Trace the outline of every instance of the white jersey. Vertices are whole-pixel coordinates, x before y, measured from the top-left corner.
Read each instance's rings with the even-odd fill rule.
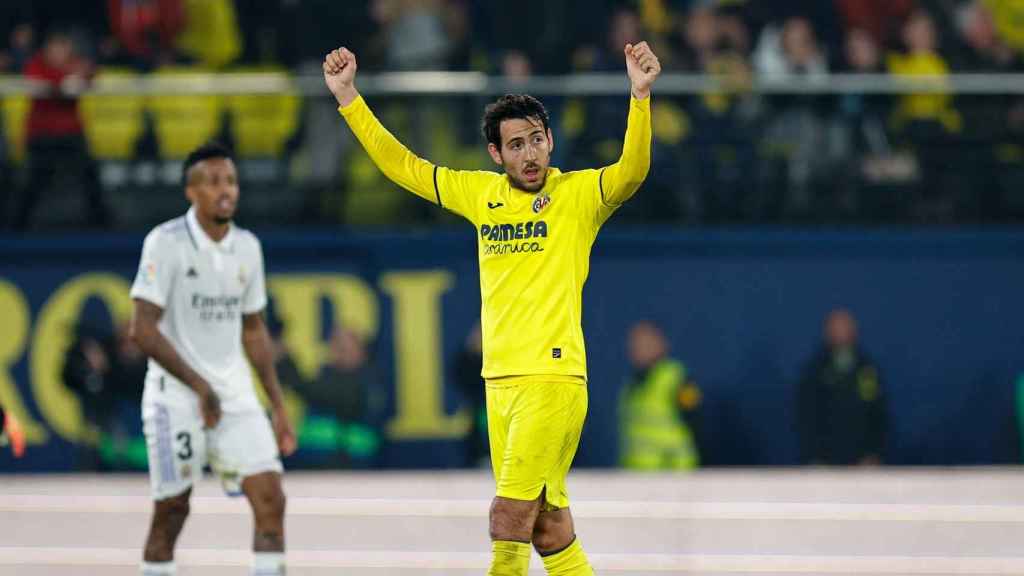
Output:
[[[227,235],[218,243],[210,239],[199,225],[192,208],[186,215],[157,226],[145,238],[139,270],[131,289],[131,297],[151,302],[165,310],[158,325],[160,331],[174,347],[184,362],[208,381],[219,398],[224,412],[239,412],[260,408],[242,343],[242,315],[260,312],[266,305],[265,280],[261,245],[254,234],[232,225]],[[151,358],[148,365],[144,403],[160,392],[182,398],[192,391]]]

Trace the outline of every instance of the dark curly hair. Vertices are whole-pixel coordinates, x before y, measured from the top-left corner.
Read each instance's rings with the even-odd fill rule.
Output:
[[[502,121],[510,119],[535,119],[540,121],[545,131],[549,129],[549,115],[541,102],[532,96],[524,94],[507,94],[487,106],[485,110],[482,125],[483,134],[488,143],[492,144],[501,149],[501,139],[500,126]]]
[[[215,158],[223,158],[233,160],[233,155],[230,149],[224,145],[216,141],[212,141],[202,145],[190,153],[185,160],[182,167],[182,181],[183,185],[187,185],[190,170],[197,164],[205,160]]]

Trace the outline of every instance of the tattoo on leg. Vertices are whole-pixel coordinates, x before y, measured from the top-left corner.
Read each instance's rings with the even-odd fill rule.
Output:
[[[254,534],[254,539],[253,550],[259,552],[284,552],[284,540],[281,532],[272,530],[257,530]]]

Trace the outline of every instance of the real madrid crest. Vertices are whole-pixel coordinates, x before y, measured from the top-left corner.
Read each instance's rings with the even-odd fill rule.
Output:
[[[240,284],[244,286],[247,280],[247,271],[245,265],[239,267],[238,272],[238,280]]]
[[[546,194],[539,194],[535,199],[532,204],[532,209],[534,213],[539,213],[546,207],[551,203],[551,199],[549,195],[545,193]]]

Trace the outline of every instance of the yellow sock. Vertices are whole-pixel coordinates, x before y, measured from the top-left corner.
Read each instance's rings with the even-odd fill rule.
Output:
[[[558,553],[542,557],[548,576],[593,576],[594,572],[578,539],[574,539],[568,547]]]
[[[486,576],[527,576],[531,555],[531,545],[527,543],[510,541],[492,541],[492,564]]]

